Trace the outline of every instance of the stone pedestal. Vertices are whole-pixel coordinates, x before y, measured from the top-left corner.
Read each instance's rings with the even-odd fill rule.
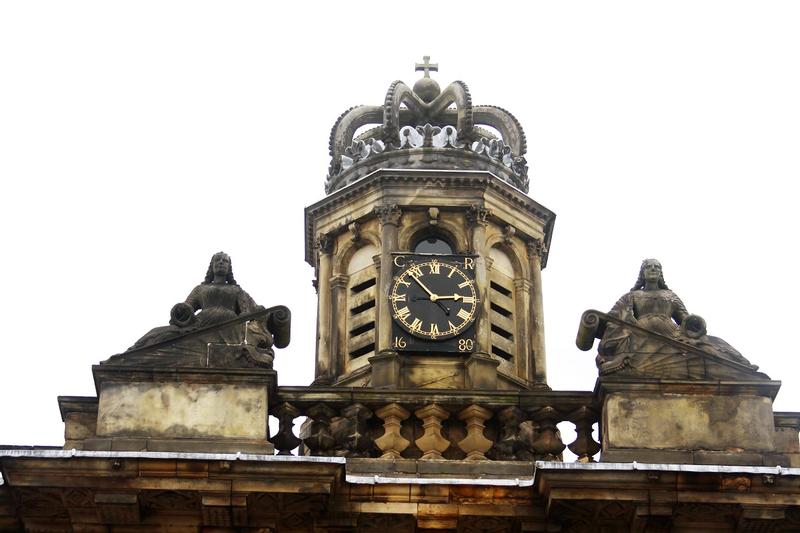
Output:
[[[263,369],[149,368],[96,366],[93,370],[99,398],[96,437],[84,442],[85,449],[106,450],[140,450],[157,451],[273,453],[274,449],[268,438],[269,397],[276,385],[276,371]]]
[[[602,408],[600,435],[602,444],[601,462],[618,462],[753,465],[788,465],[788,457],[776,451],[776,435],[772,403],[781,383],[774,381],[742,382],[667,380],[649,379],[601,378],[596,389]]]

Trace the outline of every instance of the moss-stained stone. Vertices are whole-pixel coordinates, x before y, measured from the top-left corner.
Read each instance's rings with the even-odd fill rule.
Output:
[[[771,400],[765,397],[743,396],[667,395],[663,396],[613,393],[606,398],[604,410],[604,448],[633,448],[687,450],[751,451],[768,452],[775,450],[775,431]]]
[[[171,438],[210,438],[266,439],[267,433],[267,390],[265,386],[237,384],[177,383],[132,382],[128,383],[107,383],[100,394],[97,433],[100,437],[133,436]]]

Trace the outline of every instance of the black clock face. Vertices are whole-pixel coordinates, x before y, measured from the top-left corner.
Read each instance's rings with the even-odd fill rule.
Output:
[[[396,255],[394,259],[395,275],[389,296],[394,321],[404,330],[415,337],[432,341],[439,341],[453,338],[464,332],[475,320],[477,316],[478,299],[474,279],[474,258],[469,257]]]

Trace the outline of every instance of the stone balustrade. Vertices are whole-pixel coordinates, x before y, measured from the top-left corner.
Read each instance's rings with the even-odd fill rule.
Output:
[[[298,446],[300,454],[316,456],[337,456],[361,458],[531,461],[536,460],[561,460],[566,447],[582,462],[591,462],[601,447],[592,437],[592,427],[598,420],[598,411],[591,392],[539,391],[495,391],[487,392],[421,389],[411,390],[393,390],[322,387],[279,387],[270,413],[278,419],[279,429],[270,439],[279,455],[290,455]],[[574,423],[576,439],[565,445],[557,425],[562,422]],[[298,417],[306,417],[297,438],[292,429]]]

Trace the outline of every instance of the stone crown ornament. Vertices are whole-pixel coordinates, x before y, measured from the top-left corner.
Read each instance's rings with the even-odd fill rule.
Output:
[[[474,106],[467,85],[461,81],[454,81],[442,91],[436,81],[430,78],[429,71],[438,71],[438,65],[429,63],[429,56],[424,56],[424,63],[416,65],[416,70],[424,70],[424,77],[415,83],[412,89],[401,81],[395,81],[390,85],[382,106],[355,106],[341,115],[331,130],[329,149],[332,158],[326,182],[326,193],[331,193],[380,168],[460,169],[490,171],[504,181],[525,192],[528,188],[525,135],[520,124],[510,112],[495,106]],[[437,157],[425,157],[433,153]]]

